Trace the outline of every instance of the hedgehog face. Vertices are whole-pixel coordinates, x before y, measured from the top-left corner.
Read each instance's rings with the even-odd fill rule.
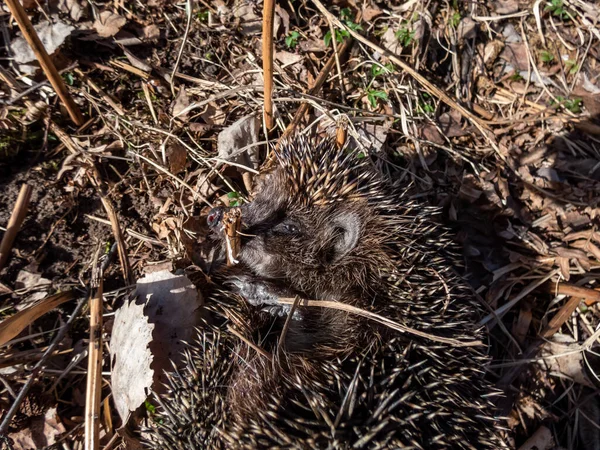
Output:
[[[362,256],[377,254],[377,213],[368,200],[378,198],[378,182],[373,179],[371,170],[356,156],[337,149],[330,140],[317,145],[300,137],[281,145],[278,167],[263,178],[252,202],[242,206],[243,233],[241,250],[238,259],[258,277],[281,281],[289,287],[309,295],[327,296],[329,292],[346,292],[355,286],[348,286],[349,280],[359,282],[365,278],[366,265],[375,263]]]

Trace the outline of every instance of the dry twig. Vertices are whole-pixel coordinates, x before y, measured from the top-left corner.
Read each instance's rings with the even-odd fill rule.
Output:
[[[15,238],[26,216],[32,191],[31,186],[24,184],[22,186],[12,213],[6,230],[0,243],[0,269],[1,271],[8,259]]]

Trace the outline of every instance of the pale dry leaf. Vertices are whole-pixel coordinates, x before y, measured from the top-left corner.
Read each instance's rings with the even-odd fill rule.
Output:
[[[282,34],[287,36],[289,32],[290,18],[289,13],[278,4],[276,4],[275,7],[274,30],[274,35],[277,36],[280,26],[283,26]]]
[[[86,1],[74,0],[59,0],[58,5],[58,9],[62,12],[68,14],[74,21],[78,21],[83,15],[86,9],[87,5]]]
[[[147,275],[137,281],[136,298],[128,302],[116,311],[110,344],[112,376],[112,390],[117,411],[124,421],[130,412],[134,411],[146,401],[148,391],[162,392],[165,380],[164,371],[171,368],[171,360],[177,365],[181,360],[181,353],[184,348],[184,342],[190,342],[195,336],[195,328],[200,322],[202,300],[196,288],[186,276],[172,274],[168,271],[157,271]]]
[[[57,443],[58,438],[67,431],[64,426],[60,421],[55,407],[48,409],[44,415],[32,418],[29,426],[17,432],[7,435],[14,441],[13,450],[29,450],[40,449],[39,443],[44,442],[44,449]]]
[[[184,87],[182,87],[179,91],[177,96],[171,105],[173,118],[176,118],[183,121],[187,121],[189,117],[186,111],[190,104],[190,100]]]
[[[380,152],[387,139],[390,128],[390,122],[386,121],[381,125],[367,122],[363,122],[355,127],[359,135],[362,144],[372,153]]]
[[[275,59],[280,62],[283,66],[287,66],[295,64],[303,60],[303,55],[298,54],[285,51],[276,51],[275,54]]]
[[[255,144],[259,141],[260,125],[260,119],[255,115],[248,115],[238,120],[231,125],[221,131],[218,136],[218,158],[223,159],[254,168],[251,161],[255,159],[252,155],[258,151],[258,146],[243,150],[246,147]]]
[[[553,436],[551,430],[544,426],[541,426],[518,450],[551,450],[554,446],[554,441]]]
[[[493,3],[495,6],[495,12],[500,15],[504,15],[511,14],[515,13],[519,11],[519,2],[516,0],[497,0]]]
[[[156,40],[161,37],[160,36],[160,29],[157,25],[153,24],[147,26],[142,29],[142,37],[146,40]]]
[[[364,21],[369,22],[374,18],[382,14],[384,12],[375,5],[371,3],[364,3],[362,9],[362,17]]]
[[[555,334],[550,342],[545,342],[541,348],[540,355],[542,357],[537,364],[550,372],[561,376],[570,378],[577,383],[594,389],[594,383],[589,378],[585,369],[585,362],[581,346],[570,336],[562,334]]]
[[[99,35],[103,37],[110,37],[116,35],[120,30],[126,23],[127,21],[124,17],[107,10],[100,13],[93,25]]]
[[[60,21],[53,23],[46,20],[35,25],[34,28],[38,35],[47,53],[51,55],[59,48],[74,29],[74,27]],[[11,42],[11,49],[16,63],[21,64],[36,60],[36,56],[24,37],[20,36]]]

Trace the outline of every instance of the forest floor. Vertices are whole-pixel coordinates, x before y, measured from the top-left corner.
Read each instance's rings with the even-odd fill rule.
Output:
[[[576,0],[439,1],[435,0],[339,1],[324,4],[332,16],[325,15],[312,0],[290,0],[276,4],[274,92],[276,127],[268,136],[275,142],[292,121],[301,104],[310,106],[298,126],[299,131],[345,123],[348,135],[382,171],[409,184],[420,198],[443,209],[443,218],[464,250],[465,276],[491,315],[483,320],[489,330],[493,362],[487,375],[506,392],[499,405],[507,416],[506,439],[514,448],[596,448],[600,439],[599,373],[600,181],[600,2]],[[262,2],[259,0],[142,1],[23,0],[24,6],[86,122],[74,127],[3,2],[0,17],[0,233],[5,231],[22,185],[32,186],[29,209],[0,276],[0,319],[6,319],[57,293],[74,291],[81,300],[89,286],[95,253],[108,251],[115,240],[106,207],[113,209],[124,237],[130,273],[116,259],[104,274],[104,339],[108,343],[115,310],[148,268],[167,262],[178,268],[203,262],[197,244],[206,212],[217,200],[229,204],[246,199],[248,182],[240,163],[258,169],[268,153],[264,131],[246,118],[263,118]],[[87,305],[72,318],[77,302],[73,299],[31,321],[7,342],[0,341],[0,422],[28,380],[30,390],[6,430],[0,448],[83,448],[89,318]],[[105,350],[103,366],[101,449],[125,446],[117,431],[122,425],[111,397],[109,352]],[[327,77],[318,93],[310,91],[322,70]],[[65,333],[50,354],[43,356],[62,329]],[[354,40],[348,28],[363,37]]]

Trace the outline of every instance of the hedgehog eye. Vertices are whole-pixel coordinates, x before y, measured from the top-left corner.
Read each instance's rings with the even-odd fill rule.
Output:
[[[273,232],[277,234],[288,235],[296,235],[300,233],[299,227],[294,223],[290,222],[282,222],[278,224],[273,228]]]

